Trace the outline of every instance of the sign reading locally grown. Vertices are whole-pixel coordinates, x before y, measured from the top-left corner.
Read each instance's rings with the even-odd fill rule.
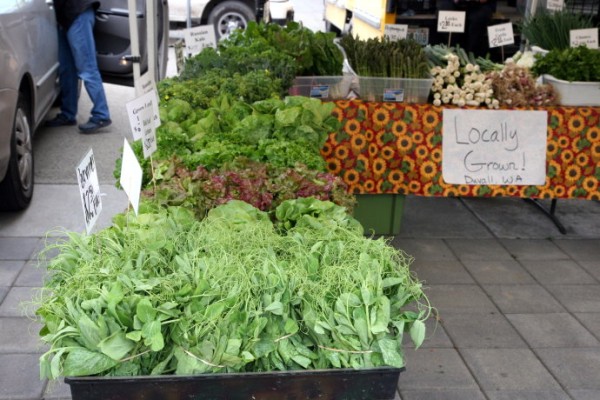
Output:
[[[78,185],[82,202],[86,231],[89,235],[102,210],[102,204],[100,196],[100,189],[95,160],[92,149],[91,148],[80,162],[76,169]]]
[[[546,155],[547,111],[491,110],[443,109],[442,175],[445,182],[452,184],[483,185],[544,185],[546,176]]]

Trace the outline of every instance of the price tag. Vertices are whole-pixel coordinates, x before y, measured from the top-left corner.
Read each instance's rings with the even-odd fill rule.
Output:
[[[499,24],[487,27],[488,31],[489,47],[491,48],[498,47],[506,45],[514,44],[514,36],[512,23],[507,23]]]
[[[383,101],[386,102],[403,102],[404,100],[404,89],[385,89],[384,92],[383,97]]]
[[[439,11],[438,18],[438,23],[437,28],[438,32],[455,32],[459,33],[464,32],[465,28],[466,11]]]
[[[121,173],[119,182],[126,194],[137,216],[138,211],[143,173],[140,165],[136,157],[127,140],[124,139]]]
[[[191,57],[200,53],[204,49],[209,47],[216,48],[217,43],[214,25],[203,25],[197,27],[189,28],[184,30],[184,37],[186,48],[186,54]]]
[[[128,113],[130,125],[134,140],[141,140],[144,129],[142,114],[144,110],[148,109],[151,113],[149,119],[154,122],[154,127],[156,127],[156,119],[161,120],[158,116],[158,108],[156,92],[151,91],[131,101],[126,103],[126,108]]]
[[[157,149],[156,132],[152,117],[153,116],[153,112],[152,108],[145,108],[141,111],[140,115],[142,127],[142,137],[143,153],[145,158],[149,158]]]
[[[386,24],[384,30],[384,36],[391,41],[396,41],[406,39],[408,34],[408,25],[404,24]]]
[[[76,169],[77,178],[83,210],[86,227],[86,233],[90,233],[102,210],[102,205],[100,195],[100,190],[95,161],[91,148],[80,162]]]
[[[599,49],[599,32],[598,28],[589,28],[587,29],[579,29],[570,31],[570,47],[577,47],[581,45],[584,45],[591,49]]]
[[[329,97],[329,93],[330,87],[327,85],[315,85],[317,86],[312,86],[310,92],[310,97],[315,98],[322,99],[326,99]]]
[[[549,10],[554,11],[559,11],[563,10],[564,6],[564,0],[547,0],[546,4],[546,8]]]
[[[153,117],[155,128],[159,127],[161,123],[159,109],[159,103],[158,92],[154,78],[147,72],[141,76],[140,79],[135,82],[136,97],[140,97],[145,94],[150,92],[154,93],[155,97],[153,104],[153,111],[154,109]]]

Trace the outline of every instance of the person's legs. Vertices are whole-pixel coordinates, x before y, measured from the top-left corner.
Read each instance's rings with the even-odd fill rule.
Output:
[[[77,76],[83,81],[87,92],[93,104],[91,112],[91,120],[96,121],[106,121],[110,120],[110,116],[106,97],[96,59],[96,51],[93,33],[93,29],[95,21],[95,14],[94,9],[90,8],[79,15],[68,30],[67,35],[77,72]]]
[[[59,79],[61,91],[61,102],[60,113],[66,121],[76,121],[78,103],[78,79],[75,64],[65,32],[61,29],[58,29],[59,51]]]

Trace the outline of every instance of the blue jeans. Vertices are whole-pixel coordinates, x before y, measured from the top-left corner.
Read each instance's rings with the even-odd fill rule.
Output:
[[[79,92],[79,78],[83,81],[86,90],[93,104],[91,112],[91,119],[97,121],[110,119],[107,101],[96,59],[96,50],[93,32],[95,21],[95,11],[91,7],[78,16],[66,32],[59,27],[59,74],[62,96],[61,113],[70,120],[75,120],[77,115]]]

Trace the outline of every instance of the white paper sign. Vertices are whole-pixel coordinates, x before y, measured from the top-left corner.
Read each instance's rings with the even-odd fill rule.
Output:
[[[121,186],[127,195],[130,202],[133,207],[137,216],[138,211],[141,188],[143,173],[140,165],[136,157],[127,140],[124,139],[122,162],[120,179],[119,181]]]
[[[145,108],[141,111],[140,116],[142,123],[142,137],[143,153],[145,158],[149,158],[157,149],[156,131],[153,121],[153,112],[152,108]]]
[[[511,22],[507,23],[499,24],[487,27],[488,31],[489,47],[492,48],[508,45],[514,44],[514,39],[513,26]]]
[[[158,116],[158,108],[156,92],[151,91],[131,101],[126,103],[127,110],[130,124],[130,128],[132,132],[134,140],[138,140],[142,138],[143,129],[142,120],[142,113],[148,109],[151,114],[150,118],[154,123],[154,127],[156,127],[156,119],[157,117],[160,125],[160,119]]]
[[[589,28],[587,29],[582,29],[570,30],[570,47],[577,47],[581,45],[584,45],[591,49],[599,49],[599,28]]]
[[[437,28],[438,32],[464,32],[465,28],[466,11],[439,11]]]
[[[77,179],[80,192],[80,196],[82,203],[84,218],[86,226],[86,233],[90,233],[102,210],[102,204],[100,196],[100,190],[95,161],[91,148],[76,168]]]
[[[549,10],[554,11],[559,11],[563,10],[564,6],[564,0],[547,0],[546,4],[546,8]]]
[[[547,111],[443,109],[442,173],[444,181],[451,184],[484,185],[541,185],[545,183],[546,173],[546,153]]]
[[[384,36],[391,41],[396,41],[408,38],[407,37],[408,31],[408,25],[404,24],[386,24],[384,30]]]
[[[193,56],[199,54],[203,49],[208,47],[217,48],[217,43],[214,25],[203,25],[197,27],[189,28],[184,30],[184,39],[186,47],[186,55]]]
[[[136,97],[140,97],[147,93],[151,92],[154,93],[155,98],[153,104],[154,115],[153,116],[155,128],[159,127],[161,123],[159,109],[159,101],[158,92],[154,78],[147,72],[141,76],[139,80],[136,80],[135,85]]]

